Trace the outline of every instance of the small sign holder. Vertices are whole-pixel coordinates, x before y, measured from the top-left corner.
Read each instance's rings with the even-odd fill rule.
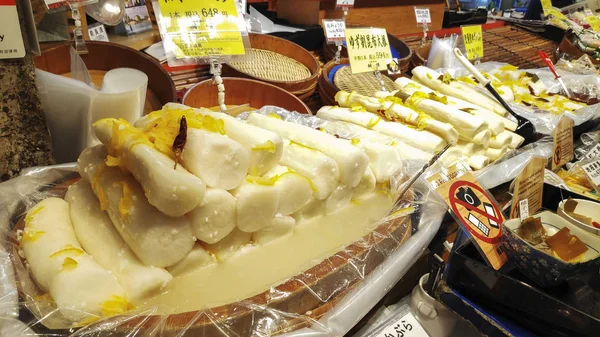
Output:
[[[336,3],[336,8],[340,8],[343,10],[343,14],[342,21],[344,22],[344,26],[346,25],[346,21],[349,9],[350,8],[354,6],[354,0],[350,1],[344,0],[337,0]],[[335,64],[340,64],[341,58],[341,53],[343,42],[344,41],[336,41],[335,43],[336,45]]]
[[[423,32],[423,37],[421,41],[421,46],[425,45],[427,41],[427,35],[429,30],[429,26],[431,23],[431,16],[429,8],[420,8],[416,6],[414,6],[415,15],[417,24],[422,30]]]

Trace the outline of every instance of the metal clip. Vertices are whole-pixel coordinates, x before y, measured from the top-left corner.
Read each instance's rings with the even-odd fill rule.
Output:
[[[85,41],[81,27],[81,17],[79,9],[80,3],[76,2],[67,1],[68,4],[72,12],[72,18],[74,19],[75,25],[73,32],[73,36],[75,44],[75,49],[78,54],[88,54],[88,50],[86,46]]]

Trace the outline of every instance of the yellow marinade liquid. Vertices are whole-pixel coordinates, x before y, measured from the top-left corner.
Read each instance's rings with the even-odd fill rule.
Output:
[[[163,293],[149,300],[137,308],[142,309],[156,307],[159,314],[171,314],[198,310],[223,305],[257,295],[310,268],[367,234],[377,226],[377,222],[387,214],[392,206],[392,200],[382,193],[375,192],[356,204],[352,203],[333,214],[302,221],[298,223],[291,235],[287,235],[270,242],[262,247],[257,245],[243,247],[232,257],[215,265],[208,266],[174,278],[165,289]]]

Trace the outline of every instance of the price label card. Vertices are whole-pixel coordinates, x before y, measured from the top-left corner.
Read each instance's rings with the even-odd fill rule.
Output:
[[[529,206],[528,199],[524,199],[519,201],[519,217],[521,220],[522,221],[527,218],[529,217]]]
[[[581,166],[582,170],[584,171],[587,176],[589,181],[593,184],[595,190],[598,192],[600,191],[600,160],[597,160],[590,163]]]
[[[95,41],[100,41],[109,42],[109,40],[104,25],[100,23],[97,23],[92,25],[88,26],[88,34],[90,38],[90,40]]]
[[[573,131],[574,121],[567,116],[563,115],[553,133],[553,156],[550,167],[554,171],[556,171],[574,158]]]
[[[468,60],[473,60],[479,58],[483,58],[484,54],[483,43],[482,29],[480,25],[475,25],[471,26],[463,26],[461,27],[463,38]]]
[[[327,42],[330,43],[343,42],[345,39],[345,22],[342,20],[331,20],[325,19],[322,20],[325,31]]]
[[[537,212],[542,206],[542,195],[544,180],[545,167],[547,162],[547,158],[533,157],[514,181],[514,188],[511,209],[510,218],[517,218],[518,215],[521,219],[524,219],[523,214],[527,215],[526,217]],[[522,200],[526,200],[527,209],[523,209]]]
[[[336,7],[341,8],[350,8],[354,7],[355,0],[336,0]]]
[[[551,8],[547,10],[544,10],[544,15],[548,16],[551,15],[561,20],[569,20],[563,13],[558,10],[554,8]]]
[[[591,150],[586,153],[585,158],[587,159],[591,159],[595,158],[600,157],[600,144],[596,144]]]
[[[591,28],[596,32],[600,32],[600,22],[596,16],[592,15],[587,17],[586,18]]]
[[[561,189],[570,190],[567,186],[565,181],[552,171],[547,169],[545,169],[544,174],[544,182],[551,185],[561,188]]]
[[[420,8],[414,7],[415,15],[417,24],[431,24],[431,17],[429,8]]]
[[[376,336],[379,337],[430,337],[424,329],[416,319],[413,314],[409,312],[391,325],[387,327]]]
[[[594,15],[592,11],[588,8],[584,9],[584,12],[586,16],[590,16]]]
[[[387,34],[385,29],[373,28],[353,28],[345,30],[346,41],[352,73],[357,73],[372,72],[378,70],[387,70],[387,64],[391,61],[392,56]]]
[[[173,47],[176,58],[240,55],[245,54],[245,50],[241,32],[245,30],[243,21],[238,16],[236,1],[230,0],[159,0],[161,19],[160,18],[161,32],[166,36],[165,46]]]
[[[15,0],[0,0],[0,59],[5,59],[20,58],[24,57],[26,53],[21,31]]]
[[[508,260],[506,253],[502,250],[502,226],[504,218],[495,200],[490,196],[489,192],[482,188],[466,165],[458,162],[428,177],[427,180],[448,205],[459,226],[470,233],[476,246],[485,258],[488,264],[498,271]]]
[[[549,13],[548,13],[552,8],[552,1],[550,0],[541,0],[541,2],[542,8],[545,16],[549,15]]]

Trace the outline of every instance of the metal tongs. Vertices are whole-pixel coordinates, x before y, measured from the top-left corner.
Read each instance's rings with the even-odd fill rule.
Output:
[[[567,97],[570,98],[572,97],[571,93],[568,89],[560,75],[558,73],[552,61],[548,55],[544,52],[541,50],[539,50],[539,54],[541,58],[553,74],[561,86]]]
[[[458,48],[454,48],[454,53],[457,58],[478,81],[485,86],[485,87],[504,108],[517,120],[518,125],[515,132],[525,139],[523,145],[526,145],[535,141],[536,130],[533,124],[527,119],[514,112],[510,107],[492,86],[491,81],[481,74],[481,72],[475,68],[473,64],[466,58]]]

